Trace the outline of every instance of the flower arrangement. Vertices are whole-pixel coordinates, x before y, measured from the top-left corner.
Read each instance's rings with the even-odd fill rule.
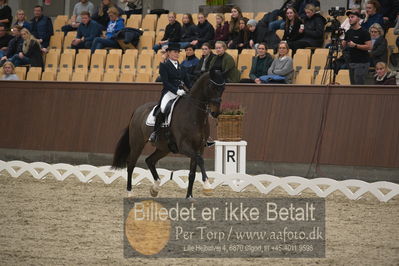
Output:
[[[242,106],[238,103],[228,102],[227,103],[223,103],[221,106],[221,115],[242,115],[244,114],[244,110]]]

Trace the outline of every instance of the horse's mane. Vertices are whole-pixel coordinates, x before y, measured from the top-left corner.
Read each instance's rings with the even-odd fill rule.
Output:
[[[210,74],[209,72],[205,72],[205,73],[201,75],[198,79],[193,85],[191,89],[191,92],[194,93],[198,90],[201,89],[203,89],[206,84],[210,79]]]

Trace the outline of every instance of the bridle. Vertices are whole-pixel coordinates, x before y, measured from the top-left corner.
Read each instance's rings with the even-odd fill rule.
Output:
[[[211,113],[210,108],[210,104],[220,104],[222,100],[221,96],[211,98],[207,101],[203,101],[193,98],[190,94],[188,95],[190,99],[197,103],[197,104],[194,105],[196,108],[208,114]],[[207,87],[208,91],[210,89],[216,88],[219,92],[223,92],[224,90],[225,82],[221,83],[218,83],[210,79]],[[198,105],[205,105],[205,109],[200,106]],[[211,88],[211,85],[213,85],[213,88]]]

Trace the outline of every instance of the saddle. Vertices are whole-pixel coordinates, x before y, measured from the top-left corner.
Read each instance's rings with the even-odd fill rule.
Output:
[[[162,127],[169,127],[172,118],[174,107],[180,97],[178,97],[176,98],[171,100],[166,104],[164,115],[166,119],[165,120],[162,125]],[[149,114],[146,120],[146,125],[149,126],[154,126],[155,124],[155,120],[156,116],[160,111],[160,104],[156,104],[158,105],[155,105]]]

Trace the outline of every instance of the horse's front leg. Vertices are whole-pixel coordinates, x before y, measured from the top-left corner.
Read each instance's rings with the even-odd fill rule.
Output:
[[[202,181],[204,182],[203,187],[203,193],[206,195],[211,195],[213,192],[213,190],[210,185],[205,169],[204,164],[204,160],[201,154],[197,153],[196,156],[196,161],[198,165],[200,168],[202,176]]]
[[[197,163],[196,158],[191,158],[190,163],[189,181],[186,198],[188,199],[192,199],[193,197],[193,193],[192,193],[194,181],[195,181],[196,170],[197,168]]]

